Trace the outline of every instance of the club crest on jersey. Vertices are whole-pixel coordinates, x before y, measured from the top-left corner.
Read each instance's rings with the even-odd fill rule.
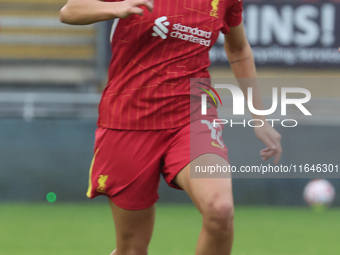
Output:
[[[96,190],[98,192],[102,193],[106,193],[106,184],[105,184],[108,178],[108,175],[100,175],[98,179],[98,183],[99,185]]]
[[[212,8],[212,10],[210,12],[210,16],[217,18],[218,18],[218,5],[220,0],[212,0],[211,4]]]

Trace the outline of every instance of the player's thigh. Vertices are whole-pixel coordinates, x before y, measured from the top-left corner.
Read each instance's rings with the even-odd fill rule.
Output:
[[[215,154],[205,154],[200,156],[194,160],[182,169],[177,175],[174,180],[176,184],[186,191],[198,209],[202,214],[212,209],[210,207],[218,208],[218,210],[233,211],[233,206],[232,181],[231,176],[224,175],[224,178],[190,178],[190,165],[215,165],[217,164],[225,166],[230,166],[227,160],[220,156]]]
[[[117,246],[118,248],[120,244],[133,243],[133,246],[143,248],[149,244],[153,230],[155,218],[155,205],[152,206],[146,209],[138,210],[128,210],[121,208],[116,205],[109,199],[110,206],[114,220],[116,232]]]

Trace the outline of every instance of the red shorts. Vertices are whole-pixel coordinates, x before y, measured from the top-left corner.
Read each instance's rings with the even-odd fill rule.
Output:
[[[145,209],[153,205],[159,197],[158,190],[161,173],[168,185],[174,188],[181,189],[173,181],[174,177],[192,160],[204,154],[209,153],[217,154],[228,160],[228,152],[227,148],[223,143],[221,135],[221,130],[214,130],[210,124],[215,117],[208,117],[203,120],[198,120],[184,126],[173,129],[145,131],[133,131],[98,128],[95,134],[95,141],[94,156],[91,164],[89,184],[87,195],[90,199],[100,195],[106,195],[119,207],[130,210],[136,210]]]

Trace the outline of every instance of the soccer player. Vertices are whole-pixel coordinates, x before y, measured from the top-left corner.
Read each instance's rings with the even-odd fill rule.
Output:
[[[196,255],[226,255],[231,253],[233,237],[233,202],[231,178],[190,178],[190,165],[199,162],[212,165],[228,166],[227,150],[221,139],[219,130],[210,130],[209,124],[216,116],[215,104],[209,103],[208,112],[204,119],[190,119],[190,111],[196,110],[200,112],[200,101],[194,102],[190,110],[190,91],[200,97],[201,90],[190,90],[190,82],[190,78],[208,78],[209,50],[216,41],[221,30],[225,35],[225,47],[233,72],[237,78],[256,78],[256,71],[250,46],[247,41],[242,23],[242,0],[127,0],[123,1],[77,0],[69,0],[60,13],[61,22],[74,25],[83,25],[114,19],[111,36],[112,52],[112,59],[110,63],[108,83],[103,93],[99,108],[98,129],[96,130],[94,155],[90,171],[90,178],[87,196],[92,198],[98,195],[108,196],[115,224],[117,245],[112,255],[145,255],[152,235],[160,175],[162,174],[169,186],[184,190],[191,198],[202,216],[202,227],[196,250]],[[264,161],[275,155],[274,163],[278,163],[281,153],[280,136],[262,116],[254,116],[255,119],[261,119],[266,123],[261,127],[255,128],[256,135],[267,146],[260,153]],[[246,95],[248,86],[253,88],[253,101],[255,109],[263,109],[259,91],[255,83],[248,82],[239,85]],[[190,148],[190,134],[192,139]]]

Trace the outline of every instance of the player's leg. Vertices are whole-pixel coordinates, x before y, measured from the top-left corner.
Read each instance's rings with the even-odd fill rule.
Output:
[[[115,223],[117,246],[114,255],[143,255],[147,254],[147,249],[151,236],[154,223],[155,211],[155,204],[158,198],[158,191],[160,176],[159,171],[161,163],[161,156],[166,148],[162,145],[167,138],[161,132],[155,131],[136,132],[132,131],[102,129],[98,128],[96,132],[95,153],[91,166],[89,185],[87,196],[93,198],[99,195],[105,195],[110,198],[110,205]]]
[[[129,210],[123,209],[117,206],[109,199],[111,209],[114,220],[116,233],[116,250],[111,255],[146,255],[147,253],[149,243],[151,239],[154,224],[155,216],[155,204],[149,208],[141,210]]]
[[[232,190],[231,176],[226,173],[215,173],[215,177],[225,177],[223,178],[190,178],[190,164],[195,170],[197,166],[215,166],[228,167],[228,151],[222,139],[222,132],[223,126],[218,125],[214,128],[213,123],[215,116],[208,116],[204,119],[199,119],[182,128],[173,138],[166,155],[162,172],[165,179],[170,186],[175,188],[179,187],[183,189],[187,192],[198,209],[201,213],[203,218],[203,225],[196,251],[196,255],[227,255],[231,252],[233,237],[233,216],[234,212]],[[195,174],[203,174],[195,177],[205,177],[207,173],[200,172]],[[208,172],[208,177],[212,176]]]
[[[231,253],[233,238],[233,218],[234,212],[232,190],[232,183],[231,178],[190,178],[190,163],[178,174],[174,180],[179,186],[187,192],[202,215],[203,226],[201,231],[196,249],[196,255],[227,255]],[[190,162],[194,165],[199,162],[204,162],[204,165],[212,165],[229,166],[228,162],[220,156],[213,154],[205,154]],[[197,165],[202,165],[201,163]]]

